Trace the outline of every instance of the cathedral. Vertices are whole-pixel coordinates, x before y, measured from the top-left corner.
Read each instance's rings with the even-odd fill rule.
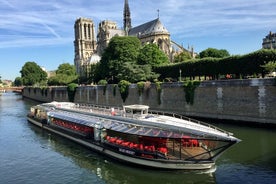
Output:
[[[115,36],[137,36],[143,45],[150,43],[155,43],[168,57],[172,62],[173,56],[176,52],[173,48],[173,42],[170,38],[170,33],[161,22],[158,14],[158,18],[132,28],[131,19],[131,15],[128,0],[125,0],[124,4],[123,21],[123,29],[118,28],[117,23],[113,21],[105,20],[99,23],[97,33],[95,36],[95,28],[93,20],[85,18],[80,18],[75,21],[74,29],[75,31],[75,42],[74,40],[75,56],[74,61],[77,71],[77,73],[81,76],[87,77],[89,71],[90,65],[99,61],[102,54],[104,50],[108,45],[111,38]],[[180,46],[179,48],[183,50],[184,48]]]

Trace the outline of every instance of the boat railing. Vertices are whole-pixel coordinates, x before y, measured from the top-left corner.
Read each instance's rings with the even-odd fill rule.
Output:
[[[100,114],[105,115],[109,115],[111,116],[115,114],[112,113],[113,109],[116,115],[117,116],[123,116],[127,115],[123,112],[123,109],[119,107],[109,106],[98,105],[83,103],[78,103],[73,107],[74,109],[75,110],[88,112]],[[233,133],[226,131],[215,126],[204,122],[175,113],[166,111],[149,110],[148,113],[149,114],[164,115],[169,116],[180,119],[188,121],[194,123],[198,125],[201,125],[212,128],[218,131],[226,134],[230,136],[231,135],[233,135]],[[136,119],[137,119],[137,117],[131,116],[127,116],[127,118]]]
[[[229,132],[215,126],[198,120],[181,115],[176,113],[170,112],[161,111],[153,110],[149,110],[149,114],[164,115],[169,116],[180,119],[185,120],[190,122],[195,123],[199,125],[203,125],[221,132],[226,134],[230,136],[231,135],[233,135],[233,133]]]
[[[121,115],[123,110],[121,109],[123,108],[116,107],[96,105],[92,104],[79,103],[77,104],[73,107],[75,111],[76,110],[88,112],[101,114],[106,115]]]

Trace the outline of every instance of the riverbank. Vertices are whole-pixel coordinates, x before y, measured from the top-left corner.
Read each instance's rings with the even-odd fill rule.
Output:
[[[186,93],[189,93],[184,90],[183,83],[162,83],[160,88],[154,84],[146,87],[140,93],[137,85],[133,84],[129,86],[128,95],[124,103],[122,99],[119,90],[115,85],[99,86],[79,86],[76,90],[74,102],[79,103],[88,103],[100,105],[115,106],[120,106],[124,104],[145,104],[150,106],[151,110],[159,110],[167,112],[171,112],[194,117],[203,118],[220,119],[235,121],[240,121],[256,123],[261,123],[276,124],[276,90],[275,79],[250,79],[246,80],[231,80],[209,81],[204,81],[197,87],[192,92],[193,97],[192,102],[187,100]],[[69,101],[67,87],[52,87],[45,89],[26,87],[22,93],[23,97],[28,98],[42,102],[59,101]]]

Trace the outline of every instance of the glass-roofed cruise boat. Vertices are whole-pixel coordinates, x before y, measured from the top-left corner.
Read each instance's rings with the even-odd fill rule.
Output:
[[[211,125],[181,116],[171,116],[157,112],[149,111],[149,106],[143,105],[127,105],[122,108],[117,108],[103,107],[86,104],[78,104],[67,102],[53,102],[32,106],[27,117],[28,121],[42,128],[60,135],[83,145],[114,159],[128,163],[143,166],[161,169],[210,169],[214,167],[216,159],[228,148],[234,144],[240,141],[229,132],[220,129]]]

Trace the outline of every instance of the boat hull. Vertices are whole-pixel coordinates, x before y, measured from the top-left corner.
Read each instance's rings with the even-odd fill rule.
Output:
[[[54,133],[75,142],[89,148],[90,149],[97,152],[109,157],[110,157],[121,162],[124,162],[129,164],[133,164],[139,166],[153,168],[157,169],[176,170],[206,170],[211,169],[215,167],[215,162],[211,161],[179,161],[173,160],[155,159],[143,158],[139,157],[139,158],[134,156],[130,154],[128,156],[128,150],[126,149],[118,149],[121,151],[114,151],[104,144],[99,142],[91,142],[85,141],[85,140],[67,133],[63,131],[60,131],[48,125],[46,125],[30,117],[27,117],[28,122],[29,122],[41,128]]]

